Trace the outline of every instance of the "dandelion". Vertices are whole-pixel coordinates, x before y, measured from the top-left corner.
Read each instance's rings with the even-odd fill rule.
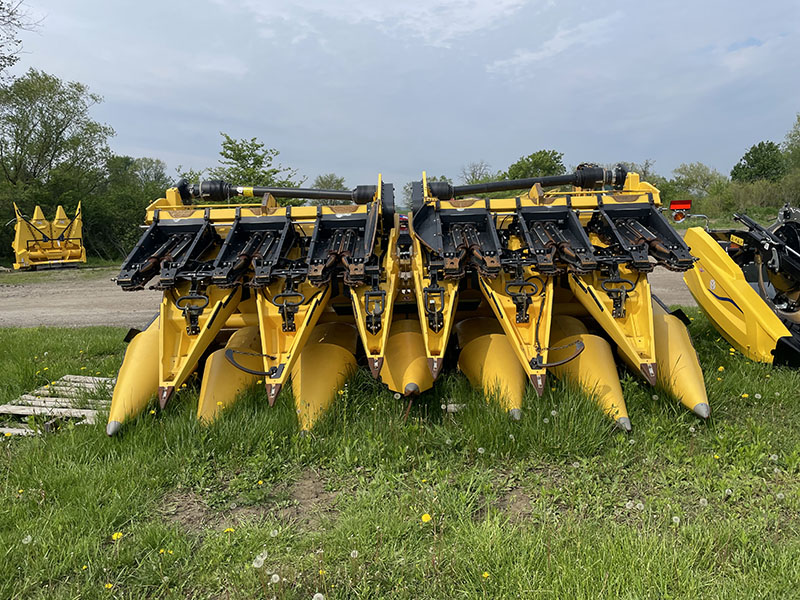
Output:
[[[107,583],[104,585],[105,589],[111,590],[114,586],[114,584],[113,583]]]
[[[430,522],[432,517],[431,516],[429,513],[425,513],[421,516],[421,520],[423,523],[427,523]]]
[[[719,366],[717,370],[719,371],[717,372],[724,372],[725,369],[724,366]]]
[[[24,489],[18,489],[18,494],[20,494],[20,495],[24,493]]]
[[[630,510],[634,507],[634,503],[633,501],[629,501],[625,504],[625,508],[628,510]]]
[[[452,444],[452,440],[449,438],[447,438],[445,442],[447,446]]]
[[[639,502],[636,505],[636,509],[641,511],[642,509],[643,511],[644,507],[643,503]]]
[[[777,397],[781,396],[780,395],[780,393],[779,392],[775,392],[774,396],[775,395]]]
[[[264,558],[260,555],[258,555],[253,561],[252,565],[254,569],[259,569],[263,567],[264,563]]]
[[[86,368],[87,367],[84,366],[80,367],[80,370],[86,370]]]
[[[659,398],[659,396],[655,394],[653,394],[651,398],[652,398],[653,401],[657,401]]]
[[[546,424],[550,423],[549,422],[549,418],[545,417],[544,419],[543,417],[543,422]]]
[[[164,554],[165,552],[166,551],[162,548],[160,549],[159,550],[159,554]]]
[[[759,393],[756,393],[754,396],[755,399],[761,399],[762,397],[763,396]]]
[[[272,575],[271,579],[271,583],[275,584],[279,582],[280,580],[280,576],[276,573]]]
[[[485,453],[485,449],[483,447],[479,447],[477,450],[478,453],[482,455],[483,454]]]
[[[572,466],[575,468],[579,468],[580,466],[580,462],[576,461],[572,463]]]
[[[313,597],[312,596],[312,600],[325,600],[325,596],[321,593],[315,593]]]
[[[556,410],[553,410],[549,413],[554,417],[558,415],[556,414],[558,414]]]
[[[221,401],[219,401],[215,404],[219,407],[222,407],[223,406],[223,402]]]
[[[777,454],[773,454],[769,456],[770,461],[776,462],[778,460],[778,456]]]
[[[99,376],[101,373],[102,372],[98,371],[94,374]]]
[[[44,367],[43,370],[45,371],[49,370],[49,367]]]
[[[635,439],[631,438],[629,441],[629,445],[634,445],[635,443]]]
[[[111,537],[112,541],[116,541],[115,542],[119,540],[123,537],[123,533],[121,532],[114,532]]]
[[[780,473],[780,469],[777,467],[776,467],[773,469],[773,473],[777,474]]]
[[[512,442],[513,440],[514,442],[515,438],[514,434],[509,434],[509,438]]]
[[[319,575],[322,576],[323,576],[327,573],[326,572],[324,569],[320,569],[319,571]]]
[[[344,391],[340,389],[340,390],[337,391],[337,394],[341,396],[344,394]]]
[[[173,555],[174,554],[172,550],[167,550],[167,552],[169,555]]]
[[[749,398],[749,394],[747,393],[742,393],[741,396],[743,398]]]
[[[714,459],[719,460],[720,458],[721,457],[717,454],[714,454]]]
[[[488,571],[484,571],[482,574],[482,576],[484,579],[488,579],[490,576],[489,572]]]
[[[88,569],[88,565],[83,564],[85,565],[82,566],[82,570],[86,570]]]
[[[777,500],[783,500],[785,497],[783,493],[782,492],[778,492],[776,495]]]
[[[715,378],[718,380],[716,381],[722,381],[722,378],[720,377]]]
[[[279,532],[278,531],[277,529],[273,529],[272,531],[271,529],[270,536],[273,538],[277,537]]]
[[[730,488],[726,488],[725,493],[726,496],[730,496],[734,493],[733,492]]]
[[[359,555],[358,551],[354,549],[354,550],[351,551],[350,556],[353,559],[357,559]]]
[[[672,518],[672,522],[676,525],[678,525],[680,522],[680,517],[676,516],[673,516]]]
[[[11,432],[7,432],[3,435],[6,437],[11,437]]]
[[[700,498],[699,501],[700,506],[705,507],[708,505],[708,500],[705,498]]]
[[[24,545],[26,545],[30,544],[32,540],[32,536],[31,535],[27,535],[21,540]]]
[[[690,426],[689,431],[691,433],[695,433],[696,429],[694,426]]]
[[[151,415],[155,415],[156,413],[157,412],[153,409],[151,409],[150,412]]]
[[[234,532],[234,528],[229,527],[224,529],[224,533],[230,533]]]
[[[765,376],[768,380],[771,376],[770,374],[766,374]]]

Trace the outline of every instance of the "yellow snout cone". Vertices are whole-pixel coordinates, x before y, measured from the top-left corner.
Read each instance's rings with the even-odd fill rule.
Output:
[[[380,372],[381,381],[393,392],[407,396],[421,393],[433,387],[433,378],[426,359],[425,344],[418,319],[397,319],[392,324],[386,346],[384,363]]]
[[[197,417],[205,424],[211,423],[223,409],[233,405],[240,393],[257,382],[258,375],[246,372],[235,366],[226,356],[226,352],[230,350],[235,361],[245,367],[258,372],[263,366],[259,328],[255,326],[241,328],[232,334],[224,349],[213,352],[206,360],[198,403]]]
[[[618,427],[625,431],[630,431],[631,427],[611,347],[606,340],[598,336],[589,334],[585,325],[579,319],[561,314],[553,319],[551,327],[551,341],[550,360],[557,362],[566,358],[574,353],[574,343],[579,340],[584,343],[584,350],[575,358],[561,365],[549,368],[555,376],[575,382],[589,395],[593,397],[607,415],[614,419]]]
[[[461,321],[454,326],[461,350],[458,361],[458,367],[467,377],[472,385],[482,389],[487,397],[495,396],[503,408],[515,419],[520,419],[526,378],[525,373],[511,345],[496,319],[477,317]]]
[[[308,431],[329,407],[346,381],[357,368],[354,355],[357,341],[357,332],[354,326],[344,323],[331,322],[319,325],[315,328],[292,369],[292,388],[301,431]]]
[[[674,396],[687,408],[703,419],[710,417],[710,408],[701,367],[687,330],[683,323],[676,317],[667,313],[661,306],[653,302],[654,333],[659,383]]]
[[[146,330],[136,335],[129,344],[114,388],[106,431],[108,435],[115,435],[125,421],[135,417],[143,411],[152,397],[156,394],[158,386],[159,328],[159,319],[155,319]]]

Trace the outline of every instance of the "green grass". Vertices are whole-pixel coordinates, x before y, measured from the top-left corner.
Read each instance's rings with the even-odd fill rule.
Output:
[[[628,436],[615,433],[593,404],[572,387],[552,381],[543,398],[527,395],[524,420],[512,423],[456,373],[448,373],[414,405],[406,422],[403,406],[361,369],[311,435],[299,436],[289,390],[269,409],[260,390],[251,390],[213,426],[204,429],[193,419],[199,384],[193,382],[163,414],[147,412],[112,440],[104,435],[104,422],[28,439],[3,439],[0,449],[0,598],[311,598],[316,591],[330,598],[787,598],[800,596],[800,483],[800,374],[757,364],[735,354],[702,317],[694,310],[691,328],[705,373],[714,417],[706,424],[627,374],[622,381],[635,433]],[[122,329],[0,329],[0,400],[4,401],[66,373],[112,373],[122,360]],[[468,405],[457,415],[444,414],[439,405],[451,401]],[[253,560],[266,551],[264,566],[255,570]]]
[[[79,280],[86,281],[90,280],[107,279],[116,276],[119,272],[119,265],[96,264],[96,265],[55,269],[48,269],[36,271],[24,271],[26,270],[4,272],[0,273],[0,285],[47,284]]]

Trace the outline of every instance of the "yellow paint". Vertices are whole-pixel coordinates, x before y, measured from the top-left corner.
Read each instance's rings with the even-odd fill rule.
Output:
[[[26,220],[17,205],[13,204],[16,217],[15,233],[12,245],[15,255],[14,269],[32,269],[42,266],[54,267],[66,264],[86,262],[86,253],[82,237],[82,218],[81,205],[79,201],[74,219],[68,218],[62,206],[58,205],[55,217],[52,222],[45,219],[41,207],[36,205],[32,219]]]
[[[415,318],[398,318],[392,324],[391,332],[385,347],[385,359],[380,374],[381,381],[394,393],[406,394],[407,389],[412,391],[414,384],[420,393],[432,388],[434,382],[426,358],[424,340],[419,321]]]
[[[237,362],[252,370],[259,371],[262,365],[260,354],[260,337],[258,327],[244,327],[234,332],[223,349],[213,352],[206,360],[198,402],[197,417],[205,424],[213,422],[221,411],[231,406],[242,392],[256,383],[258,376],[243,371],[234,366],[225,356],[226,349],[238,351],[234,357]]]
[[[157,392],[158,385],[159,327],[159,320],[155,319],[146,330],[136,335],[129,344],[126,350],[122,365],[119,371],[113,392],[108,421],[123,423],[139,415]]]
[[[773,363],[773,352],[780,338],[792,335],[778,317],[746,280],[740,268],[711,236],[701,228],[695,227],[687,230],[685,240],[693,255],[699,259],[691,270],[684,273],[684,280],[693,297],[715,327],[728,342],[751,360],[768,363]]]

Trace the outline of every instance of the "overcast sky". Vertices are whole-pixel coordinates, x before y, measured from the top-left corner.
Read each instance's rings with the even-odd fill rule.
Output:
[[[726,173],[751,145],[766,138],[780,143],[800,110],[800,4],[797,0],[664,2],[541,0],[355,0],[340,3],[322,0],[176,0],[26,0],[33,14],[43,19],[38,32],[23,34],[24,52],[16,73],[33,66],[64,79],[83,82],[106,100],[92,114],[117,130],[111,145],[115,153],[162,158],[173,175],[178,165],[199,169],[217,164],[221,130],[235,137],[255,137],[280,151],[280,163],[296,168],[311,181],[319,173],[334,172],[345,177],[348,186],[373,182],[379,172],[398,186],[419,176],[422,170],[458,179],[463,164],[484,159],[494,169],[504,169],[519,157],[544,148],[564,152],[565,163],[655,160],[656,171],[666,175],[681,162],[701,161]]]

